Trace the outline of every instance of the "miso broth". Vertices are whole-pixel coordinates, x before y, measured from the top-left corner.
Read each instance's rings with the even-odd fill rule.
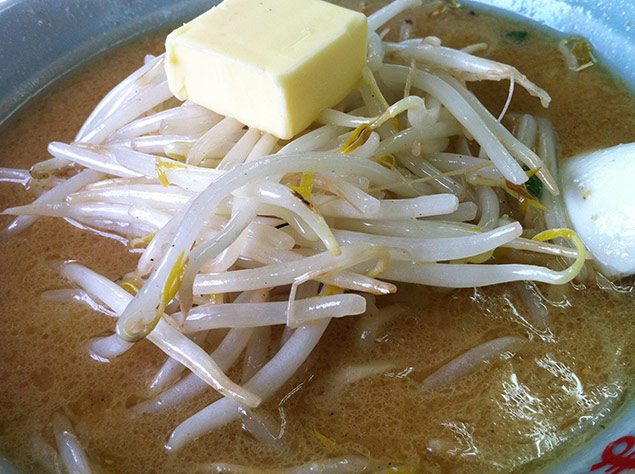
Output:
[[[281,448],[266,447],[244,431],[236,420],[173,453],[163,447],[175,425],[219,397],[213,390],[163,414],[132,416],[130,408],[149,396],[149,383],[166,356],[145,340],[124,355],[106,363],[91,359],[84,344],[93,337],[113,330],[114,320],[79,303],[53,303],[40,298],[42,291],[69,287],[51,266],[52,261],[74,259],[114,279],[134,269],[137,255],[120,242],[83,230],[58,219],[40,218],[29,230],[1,244],[3,313],[1,327],[0,452],[24,472],[42,472],[33,437],[54,445],[50,418],[57,409],[67,412],[93,465],[101,472],[126,473],[193,472],[195,467],[212,461],[252,466],[285,467],[319,459],[348,455],[366,456],[417,472],[446,473],[529,472],[604,426],[614,411],[633,396],[635,373],[635,297],[631,280],[616,289],[599,289],[594,282],[554,290],[539,284],[550,314],[550,329],[534,328],[528,321],[515,284],[449,291],[400,284],[397,294],[377,300],[380,307],[397,302],[408,305],[407,313],[381,327],[375,341],[362,348],[356,317],[333,320],[309,359],[277,395],[266,401],[262,409],[276,419],[283,429]],[[553,101],[548,109],[518,88],[509,111],[550,117],[559,135],[563,156],[635,140],[635,99],[619,82],[598,65],[578,73],[569,71],[557,47],[557,39],[524,24],[461,8],[430,14],[430,9],[406,13],[393,23],[394,35],[403,19],[413,20],[415,36],[436,35],[448,46],[462,47],[479,42],[489,43],[485,56],[513,65],[551,94]],[[47,157],[46,146],[51,140],[71,140],[87,115],[106,92],[141,63],[145,54],[162,52],[164,36],[158,34],[108,54],[39,98],[0,134],[0,166],[27,168]],[[445,363],[482,342],[502,336],[521,336],[532,341],[529,350],[511,357],[503,355],[453,383],[435,390],[422,388],[421,381]],[[341,388],[331,382],[339,370],[371,361],[386,362],[387,370]],[[508,83],[475,83],[471,87],[495,115],[504,107]],[[28,203],[33,197],[15,184],[1,183],[0,208]],[[274,337],[271,351],[277,350],[278,338]],[[11,217],[1,216],[3,226]]]

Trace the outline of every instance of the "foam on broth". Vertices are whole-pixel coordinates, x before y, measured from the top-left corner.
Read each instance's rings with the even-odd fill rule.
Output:
[[[398,293],[382,303],[401,301],[412,307],[405,316],[385,326],[370,352],[356,349],[353,319],[333,321],[307,363],[264,408],[277,417],[284,413],[286,450],[280,453],[260,445],[235,422],[171,454],[162,447],[172,429],[182,420],[218,397],[212,390],[177,409],[160,415],[133,417],[128,408],[147,396],[148,383],[166,358],[158,349],[144,341],[107,365],[90,359],[83,345],[87,339],[113,328],[115,321],[77,304],[53,304],[38,297],[42,291],[69,286],[47,263],[50,259],[75,259],[113,279],[133,269],[136,258],[120,243],[78,229],[60,220],[41,218],[32,228],[12,240],[0,243],[3,303],[0,352],[0,451],[25,472],[40,471],[30,440],[35,433],[54,445],[50,420],[55,409],[67,410],[91,459],[106,472],[191,472],[193,464],[216,461],[265,466],[286,466],[321,458],[357,453],[433,473],[510,471],[550,452],[575,432],[579,418],[594,414],[608,394],[614,409],[632,395],[635,376],[635,327],[632,323],[635,299],[631,293],[567,287],[565,305],[550,307],[552,333],[533,330],[522,318],[523,307],[511,286],[447,292],[402,284]],[[547,112],[523,91],[517,90],[510,111],[548,115],[559,132],[564,155],[635,140],[634,99],[597,66],[576,75],[568,71],[553,39],[525,26],[461,8],[432,17],[411,14],[417,35],[435,34],[448,46],[460,47],[483,40],[490,44],[489,56],[517,67],[554,97]],[[156,36],[112,52],[38,100],[0,135],[0,166],[26,168],[46,158],[46,144],[53,140],[71,140],[86,116],[106,92],[141,63],[146,52],[161,52],[163,36]],[[436,391],[420,389],[419,382],[447,361],[479,343],[501,336],[530,337],[531,351],[484,366],[452,385]],[[338,369],[370,360],[394,360],[397,369],[356,383],[340,391],[331,389],[329,379]],[[492,111],[501,110],[506,96],[506,84],[474,84],[474,89]],[[18,185],[1,184],[0,207],[5,208],[32,200]],[[525,40],[518,43],[505,36],[510,31],[529,31]],[[315,436],[315,430],[336,442],[330,447]],[[304,386],[280,405],[281,399],[300,383]],[[606,418],[598,418],[593,429],[600,429]]]

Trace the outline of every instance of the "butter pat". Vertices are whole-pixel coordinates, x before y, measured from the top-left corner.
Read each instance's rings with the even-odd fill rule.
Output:
[[[171,91],[179,100],[187,99],[221,114],[232,117],[243,123],[285,139],[290,138],[308,126],[324,108],[334,106],[352,90],[361,76],[361,70],[365,63],[367,43],[367,20],[364,15],[320,0],[226,0],[220,4],[171,33],[166,40],[166,71]]]

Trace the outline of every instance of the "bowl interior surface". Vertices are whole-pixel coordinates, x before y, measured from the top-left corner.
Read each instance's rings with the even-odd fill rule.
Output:
[[[91,0],[61,0],[54,2],[42,2],[38,0],[5,0],[0,2],[0,126],[22,105],[48,85],[108,49],[151,31],[186,21],[217,4],[220,0],[150,0],[95,2]],[[591,41],[595,52],[603,63],[607,64],[631,89],[635,90],[635,28],[630,24],[635,17],[635,2],[628,0],[468,0],[463,3],[479,8],[494,9],[505,14],[525,18],[568,35],[580,35]]]

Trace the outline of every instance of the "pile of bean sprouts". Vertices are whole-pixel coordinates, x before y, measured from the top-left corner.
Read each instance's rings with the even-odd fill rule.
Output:
[[[166,447],[176,450],[209,431],[239,419],[257,433],[266,424],[250,411],[276,392],[308,357],[332,319],[366,313],[373,296],[397,292],[396,283],[406,282],[443,287],[462,288],[528,280],[563,285],[578,275],[587,257],[579,238],[569,229],[553,229],[564,221],[556,180],[557,136],[547,119],[505,114],[507,108],[494,117],[465,86],[472,81],[509,80],[511,96],[517,84],[548,106],[550,96],[515,68],[475,55],[488,47],[480,43],[458,50],[443,47],[438,37],[412,38],[405,22],[398,42],[384,41],[381,26],[406,9],[420,4],[418,0],[397,0],[369,16],[368,59],[360,86],[336,107],[324,110],[311,128],[288,143],[192,103],[176,101],[169,90],[161,56],[147,57],[144,65],[109,92],[88,118],[71,144],[52,142],[48,149],[52,157],[29,170],[1,170],[2,178],[43,190],[33,203],[3,211],[18,216],[3,233],[12,236],[42,216],[59,216],[78,226],[123,240],[141,254],[136,269],[116,283],[74,261],[58,264],[73,289],[48,292],[48,298],[81,300],[118,319],[111,335],[89,341],[90,356],[106,361],[125,353],[139,340],[146,337],[170,357],[150,383],[157,396],[135,407],[136,413],[156,413],[173,407],[211,387],[219,393],[219,399],[181,423],[171,434]],[[502,350],[513,351],[527,341],[509,336],[473,349],[427,378],[423,385],[434,388],[463,373],[480,360]],[[490,261],[501,248],[547,255],[550,266]],[[209,355],[201,346],[210,330],[230,327],[222,342]],[[272,325],[286,325],[279,351],[268,360]],[[63,458],[84,459],[79,443],[63,443],[57,439]],[[240,360],[246,360],[241,381],[233,381],[224,373]],[[525,185],[534,174],[543,187],[541,196],[531,195]],[[521,222],[509,216],[514,206],[523,210]],[[331,465],[358,466],[355,462],[332,461]],[[68,420],[58,417],[56,426],[69,425]]]

